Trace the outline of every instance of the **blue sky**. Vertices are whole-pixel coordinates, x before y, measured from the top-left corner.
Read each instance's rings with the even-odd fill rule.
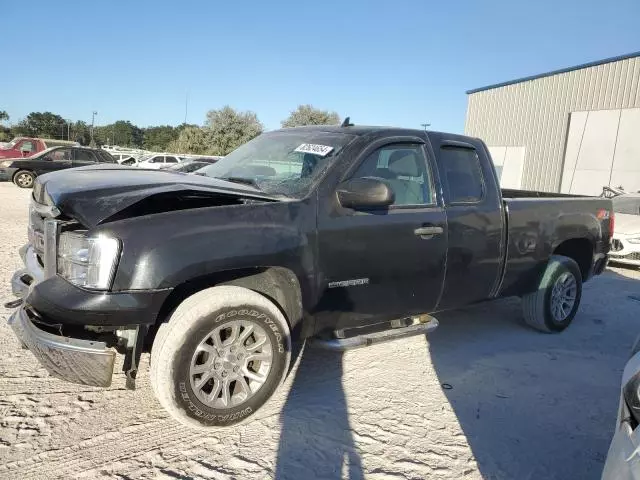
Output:
[[[428,121],[433,129],[463,132],[467,89],[640,50],[640,0],[595,1],[591,0],[479,1],[378,0],[266,1],[168,1],[161,0],[65,1],[61,2],[33,0],[26,11],[21,1],[2,6],[2,40],[5,70],[0,77],[0,110],[7,110],[15,122],[30,112],[49,110],[70,119],[91,121],[91,111],[98,110],[97,125],[125,118],[141,126],[182,123],[185,113],[185,94],[189,95],[187,122],[203,124],[207,110],[229,105],[240,110],[254,110],[267,129],[278,128],[281,121],[299,104],[306,103],[350,116],[354,123],[418,127]]]

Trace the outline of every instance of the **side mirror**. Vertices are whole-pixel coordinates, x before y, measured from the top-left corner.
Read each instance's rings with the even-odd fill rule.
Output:
[[[395,200],[395,195],[391,188],[383,181],[379,179],[371,177],[364,177],[348,180],[340,184],[337,189],[338,200],[343,207],[355,209],[362,209],[387,207],[393,204]]]

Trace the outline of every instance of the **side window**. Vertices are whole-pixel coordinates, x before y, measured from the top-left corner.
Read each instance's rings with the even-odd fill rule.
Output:
[[[170,156],[166,156],[168,157],[165,157],[165,163],[178,163],[178,160],[174,157]]]
[[[354,174],[352,178],[367,177],[375,177],[380,178],[387,182],[395,194],[394,206],[405,205],[422,205],[435,203],[431,178],[426,167],[426,159],[421,145],[413,144],[394,144],[385,146],[371,153],[360,165]]]
[[[484,182],[479,160],[476,151],[468,148],[452,147],[442,147],[440,153],[442,169],[449,187],[449,204],[462,203],[475,203],[482,200],[484,192]]]
[[[54,161],[62,161],[62,162],[71,160],[71,151],[70,149],[62,148],[64,149],[59,149],[55,150],[49,155],[48,156]]]
[[[161,156],[155,156],[157,157],[152,157],[149,161],[149,163],[163,163],[163,157]]]
[[[96,160],[92,152],[88,151],[89,150],[76,149],[75,152],[75,160],[79,161],[88,162],[96,162]]]
[[[26,152],[30,153],[35,151],[35,146],[33,142],[34,141],[23,141],[19,148],[20,152]]]

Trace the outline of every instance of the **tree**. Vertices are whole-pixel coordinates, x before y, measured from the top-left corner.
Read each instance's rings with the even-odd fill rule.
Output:
[[[96,144],[104,144],[108,143],[115,145],[130,147],[142,147],[144,134],[143,130],[136,126],[129,121],[119,120],[112,124],[94,127],[94,136]]]
[[[0,123],[5,122],[3,121],[8,121],[10,118],[7,112],[3,110],[0,110]]]
[[[163,126],[149,127],[143,130],[143,147],[148,150],[155,151],[167,151],[169,144],[178,139],[180,132],[178,128],[164,124]]]
[[[225,155],[229,153],[239,146],[256,137],[263,131],[263,126],[253,111],[239,112],[228,106],[226,106],[219,110],[212,110],[207,113],[206,129],[210,135],[210,144],[207,153],[215,155]]]
[[[210,129],[196,126],[189,126],[181,130],[177,139],[169,143],[166,150],[175,153],[208,154],[212,148],[212,135]]]
[[[61,139],[66,137],[67,129],[67,122],[59,115],[48,112],[31,112],[27,117],[12,128],[13,134],[16,135]]]
[[[337,113],[323,110],[316,109],[308,104],[306,105],[299,105],[296,110],[292,111],[287,119],[281,122],[282,127],[284,128],[309,125],[334,125],[340,123],[340,118]]]

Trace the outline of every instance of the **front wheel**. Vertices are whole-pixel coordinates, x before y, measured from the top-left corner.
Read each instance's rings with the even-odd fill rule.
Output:
[[[289,367],[291,352],[290,330],[282,313],[271,301],[256,292],[235,286],[222,286],[207,289],[193,295],[180,304],[169,320],[160,327],[153,344],[151,359],[151,384],[160,403],[174,418],[187,425],[208,429],[236,424],[248,418],[266,403],[284,379]]]
[[[35,176],[31,171],[22,170],[17,172],[14,176],[13,180],[14,184],[21,188],[32,188],[35,180]]]
[[[536,329],[548,333],[561,332],[569,326],[576,314],[580,303],[582,290],[582,275],[579,267],[573,259],[558,255],[553,255],[550,259],[544,274],[536,291],[523,296],[522,301],[524,317],[527,324]]]

